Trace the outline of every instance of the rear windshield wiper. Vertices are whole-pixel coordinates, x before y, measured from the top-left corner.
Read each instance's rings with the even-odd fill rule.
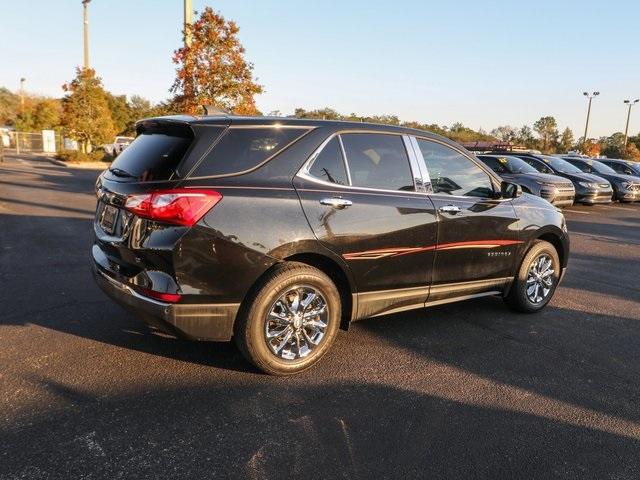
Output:
[[[115,167],[110,167],[108,171],[112,173],[115,175],[120,177],[131,178],[137,178],[136,176],[122,169]]]

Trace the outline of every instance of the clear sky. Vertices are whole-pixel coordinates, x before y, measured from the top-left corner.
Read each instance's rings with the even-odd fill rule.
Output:
[[[266,91],[256,100],[261,111],[279,110],[288,115],[297,106],[309,109],[329,106],[343,113],[396,114],[402,119],[449,125],[457,120],[473,128],[531,124],[543,115],[555,115],[560,127],[571,126],[576,137],[582,135],[587,102],[582,95],[583,90],[599,90],[602,94],[594,101],[589,136],[599,136],[623,130],[627,112],[622,99],[640,97],[640,0],[576,1],[571,0],[499,1],[386,1],[192,0],[196,11],[208,4],[239,24],[248,60],[255,64],[255,74]],[[118,94],[139,94],[156,101],[166,98],[175,72],[170,56],[181,40],[182,0],[92,0],[90,7],[91,61],[109,91]],[[0,85],[17,91],[20,76],[27,78],[27,91],[61,97],[61,85],[73,77],[74,67],[82,63],[82,9],[80,0],[0,0]],[[640,104],[632,117],[630,133],[640,132]]]

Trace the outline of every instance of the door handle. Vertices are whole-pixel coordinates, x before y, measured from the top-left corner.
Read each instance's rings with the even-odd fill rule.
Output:
[[[330,206],[337,209],[343,209],[352,205],[353,202],[350,200],[339,198],[326,198],[319,200],[322,205]]]
[[[455,205],[446,205],[439,208],[439,211],[443,213],[447,213],[456,214],[461,212],[461,208]]]

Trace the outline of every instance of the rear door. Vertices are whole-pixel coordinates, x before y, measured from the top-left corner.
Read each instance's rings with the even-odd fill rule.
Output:
[[[351,270],[358,288],[356,317],[361,318],[422,305],[427,298],[432,275],[437,228],[434,206],[425,191],[413,148],[408,137],[391,133],[352,131],[333,135],[313,154],[294,182],[308,220],[318,240],[343,259]]]
[[[417,144],[429,175],[433,192],[431,199],[437,212],[438,224],[438,239],[429,302],[479,293],[501,287],[512,276],[519,246],[518,221],[511,200],[496,199],[494,192],[498,186],[489,174],[475,161],[462,152],[443,142],[418,137]]]

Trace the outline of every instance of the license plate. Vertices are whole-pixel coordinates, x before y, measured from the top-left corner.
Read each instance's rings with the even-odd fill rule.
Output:
[[[118,209],[115,207],[109,205],[105,205],[101,215],[100,224],[101,228],[108,234],[113,234],[115,226],[118,213]]]

